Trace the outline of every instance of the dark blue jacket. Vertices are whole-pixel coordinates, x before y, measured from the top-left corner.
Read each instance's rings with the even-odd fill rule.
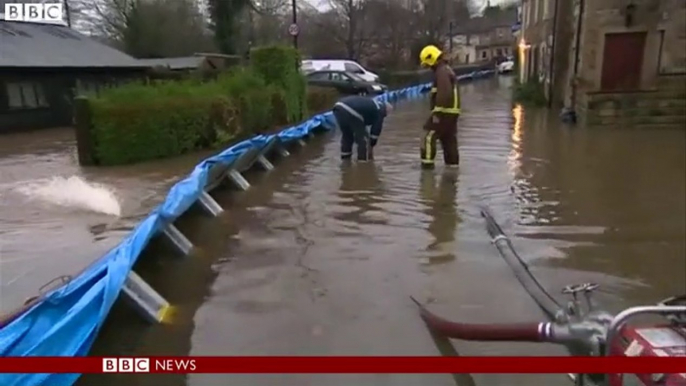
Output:
[[[363,121],[365,126],[371,126],[370,133],[372,146],[375,145],[380,135],[383,128],[383,123],[387,114],[385,102],[378,102],[371,98],[364,96],[353,95],[341,98],[338,102],[337,105],[343,104],[356,112]]]

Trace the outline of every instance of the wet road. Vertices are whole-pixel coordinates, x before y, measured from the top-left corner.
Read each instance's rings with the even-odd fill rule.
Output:
[[[29,297],[36,295],[41,287],[48,284],[44,291],[60,282],[50,282],[63,275],[76,274],[115,245],[143,217],[162,199],[171,185],[190,170],[205,154],[196,154],[186,157],[131,166],[111,168],[80,168],[76,159],[74,133],[68,129],[56,129],[0,136],[0,315],[16,309]]]
[[[93,355],[294,355],[438,355],[438,351],[409,300],[409,294],[431,303],[431,309],[442,315],[466,321],[517,321],[543,318],[490,242],[477,207],[488,205],[523,256],[530,261],[539,279],[554,292],[568,283],[594,281],[602,284],[599,300],[612,311],[686,291],[686,131],[586,130],[559,126],[554,115],[513,109],[509,100],[511,79],[499,78],[463,86],[464,111],[459,136],[463,164],[456,170],[421,171],[417,162],[420,131],[427,110],[426,101],[404,102],[388,120],[373,164],[340,164],[336,139],[322,138],[280,164],[272,173],[251,175],[255,186],[246,193],[218,192],[216,198],[228,211],[219,219],[191,215],[178,225],[200,248],[192,257],[179,258],[160,246],[151,250],[136,269],[178,308],[172,325],[147,326],[126,307],[116,306],[93,350]],[[180,386],[233,385],[454,385],[450,376],[376,375],[240,375],[107,375],[83,376],[78,385]],[[563,350],[546,345],[456,343],[460,355],[564,355]],[[476,375],[477,385],[567,385],[562,376]],[[144,175],[130,178],[136,181],[152,179]]]

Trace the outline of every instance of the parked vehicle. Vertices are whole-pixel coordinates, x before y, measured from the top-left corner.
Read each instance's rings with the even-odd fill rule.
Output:
[[[496,68],[499,74],[500,73],[508,73],[513,71],[514,69],[514,58],[510,56],[505,58],[497,63]]]
[[[374,82],[368,81],[355,74],[346,71],[326,70],[309,72],[306,76],[308,84],[323,87],[328,87],[337,89],[339,93],[346,95],[353,94],[365,95],[369,94],[373,95],[382,94],[387,91],[387,86]]]
[[[331,70],[352,73],[365,80],[371,82],[379,82],[379,77],[378,75],[367,70],[358,63],[354,61],[346,60],[303,60],[301,66],[301,70],[306,74],[315,71]]]
[[[366,95],[368,94],[375,95],[382,94],[387,91],[387,86],[374,82],[368,81],[355,74],[344,71],[326,70],[321,71],[316,71],[308,73],[306,77],[308,84],[323,87],[328,87],[337,89],[339,93],[347,95],[352,94]]]

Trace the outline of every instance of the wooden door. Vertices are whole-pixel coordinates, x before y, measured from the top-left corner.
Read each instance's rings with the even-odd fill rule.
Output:
[[[604,91],[613,91],[636,90],[640,89],[640,85],[646,38],[647,32],[632,32],[630,33],[614,33],[605,35],[605,42],[603,56],[603,61],[601,79],[601,89]]]

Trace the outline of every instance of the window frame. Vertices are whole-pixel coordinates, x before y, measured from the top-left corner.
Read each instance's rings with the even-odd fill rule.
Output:
[[[7,95],[7,102],[6,107],[8,111],[35,110],[49,108],[50,105],[45,94],[45,90],[42,83],[34,81],[9,81],[4,84],[5,91]],[[20,102],[17,104],[13,102]]]

